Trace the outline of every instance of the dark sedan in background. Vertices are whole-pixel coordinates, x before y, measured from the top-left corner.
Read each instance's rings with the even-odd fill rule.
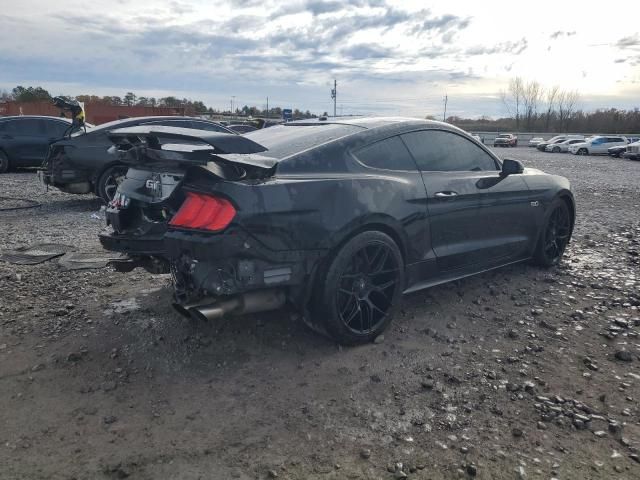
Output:
[[[110,136],[131,168],[108,209],[107,218],[113,229],[100,236],[105,248],[130,254],[130,268],[140,265],[154,271],[171,271],[174,283],[176,310],[197,318],[208,319],[278,308],[288,302],[302,311],[306,322],[344,344],[370,342],[388,326],[403,294],[520,261],[534,259],[537,264],[548,267],[558,263],[571,237],[576,209],[567,179],[523,167],[518,160],[502,160],[461,130],[445,123],[414,119],[384,118],[323,119],[295,122],[234,137],[209,132],[148,126],[112,130]],[[171,146],[177,140],[195,145]]]
[[[35,167],[41,165],[47,154],[50,143],[61,138],[71,128],[71,121],[64,118],[45,116],[13,116],[9,117],[0,117],[0,173],[4,173],[13,167]]]
[[[119,160],[117,155],[110,154],[108,150],[113,145],[106,134],[112,129],[142,125],[171,126],[237,135],[233,131],[217,123],[199,118],[172,116],[170,117],[140,117],[114,121],[97,126],[85,132],[81,130],[52,144],[40,172],[40,180],[47,185],[55,187],[65,192],[83,194],[92,192],[107,202],[111,201],[119,184],[124,177],[127,169]]]

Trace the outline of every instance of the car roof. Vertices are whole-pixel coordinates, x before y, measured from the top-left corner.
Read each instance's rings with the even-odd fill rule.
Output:
[[[57,120],[66,122],[71,123],[70,119],[63,117],[52,116],[40,115],[22,115],[18,116],[10,116],[0,117],[0,121],[5,121],[19,119],[40,119]]]
[[[98,125],[91,130],[95,132],[106,129],[119,128],[129,123],[157,121],[170,120],[192,120],[210,123],[219,124],[210,120],[197,117],[183,116],[145,116],[141,117],[133,117],[122,119],[120,119]]]

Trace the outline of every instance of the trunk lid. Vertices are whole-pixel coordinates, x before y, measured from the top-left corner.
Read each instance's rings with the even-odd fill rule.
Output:
[[[207,184],[214,185],[218,182],[243,181],[272,176],[277,160],[261,154],[267,149],[243,136],[182,128],[155,126],[138,126],[109,131],[109,137],[114,144],[110,151],[120,159],[129,169],[113,200],[106,209],[107,229],[99,236],[104,248],[134,255],[163,255],[159,248],[168,222],[184,202],[184,194],[179,187],[185,180],[206,178]]]

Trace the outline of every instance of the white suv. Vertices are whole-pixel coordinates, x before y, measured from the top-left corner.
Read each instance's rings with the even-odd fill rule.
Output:
[[[625,145],[629,142],[625,136],[595,136],[588,139],[583,142],[574,144],[569,146],[569,152],[580,155],[599,154],[608,154],[608,148],[616,146]]]

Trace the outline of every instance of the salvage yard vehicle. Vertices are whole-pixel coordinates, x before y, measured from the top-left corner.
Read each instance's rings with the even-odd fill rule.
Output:
[[[569,152],[579,155],[608,154],[608,148],[616,146],[626,146],[629,142],[625,136],[594,136],[582,142],[573,144],[569,148]]]
[[[621,145],[607,148],[607,154],[615,158],[621,158],[628,148],[630,146],[634,143],[639,141],[640,139],[636,137],[627,137],[629,144],[627,145]]]
[[[493,147],[517,147],[518,140],[516,135],[512,134],[499,134],[494,140]]]
[[[546,147],[550,144],[556,144],[561,143],[569,139],[579,139],[584,140],[584,136],[580,135],[557,135],[546,141],[539,142],[536,146],[537,149],[541,151],[546,151]]]
[[[567,153],[570,145],[584,142],[584,139],[568,139],[561,142],[550,144],[546,146],[545,151],[555,153]]]
[[[535,147],[539,144],[545,140],[541,137],[534,137],[529,140],[528,145],[530,147]]]
[[[119,184],[126,174],[126,167],[118,161],[117,157],[109,154],[108,149],[113,146],[106,133],[115,128],[142,125],[159,125],[191,128],[214,132],[222,132],[235,135],[236,133],[217,123],[197,118],[176,116],[141,117],[119,120],[103,124],[85,132],[78,131],[56,142],[51,144],[39,174],[40,180],[44,185],[55,187],[65,192],[81,194],[94,193],[107,203],[111,201]]]
[[[69,119],[47,116],[30,116],[20,116],[0,117],[0,173],[6,172],[12,167],[35,167],[41,165],[47,154],[50,143],[61,138],[73,126]]]
[[[502,160],[459,128],[441,122],[401,118],[356,118],[298,121],[238,136],[176,128],[143,126],[112,130],[109,134],[129,170],[107,210],[108,229],[99,236],[104,248],[129,254],[130,259],[115,266],[124,271],[141,266],[153,272],[171,272],[175,291],[174,306],[183,315],[203,319],[275,309],[288,303],[301,311],[307,324],[346,345],[372,341],[389,326],[403,294],[529,259],[546,268],[559,262],[570,239],[575,217],[574,199],[567,179],[524,167],[518,160]]]
[[[630,144],[626,146],[626,150],[625,151],[622,155],[623,158],[635,160],[639,160],[640,158],[640,141],[636,141],[636,142]]]

